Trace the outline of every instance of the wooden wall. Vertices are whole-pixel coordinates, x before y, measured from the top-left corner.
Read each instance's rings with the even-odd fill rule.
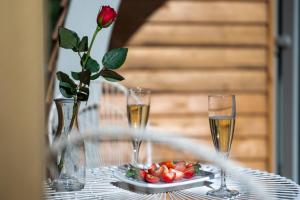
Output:
[[[125,85],[151,88],[154,92],[152,99],[150,123],[154,126],[179,132],[189,137],[205,141],[211,144],[210,133],[207,115],[207,95],[211,93],[225,92],[237,94],[237,118],[234,142],[231,157],[250,167],[271,171],[272,163],[271,141],[272,137],[271,122],[272,112],[271,108],[272,64],[271,60],[272,40],[271,36],[272,26],[271,8],[272,0],[168,0],[164,1],[152,0],[127,0],[122,2],[119,15],[119,20],[116,24],[111,42],[111,47],[126,46],[130,48],[128,59],[124,68],[121,72],[126,78]]]

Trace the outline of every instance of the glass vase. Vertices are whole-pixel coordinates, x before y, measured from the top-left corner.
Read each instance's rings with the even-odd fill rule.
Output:
[[[76,102],[72,99],[54,99],[56,105],[58,117],[58,125],[57,130],[50,145],[58,141],[62,141],[67,142],[66,147],[60,152],[52,156],[51,161],[49,181],[51,187],[57,191],[77,191],[83,189],[85,185],[86,167],[86,159],[84,142],[73,144],[68,144],[68,141],[72,135],[70,134],[80,134],[79,132],[77,116],[80,104],[79,100]]]

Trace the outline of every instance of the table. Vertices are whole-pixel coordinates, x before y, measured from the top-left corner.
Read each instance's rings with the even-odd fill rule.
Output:
[[[111,182],[119,181],[113,176],[113,167],[104,167],[100,168],[90,169],[87,172],[86,186],[83,190],[74,192],[56,192],[53,190],[45,183],[45,199],[53,200],[84,199],[131,199],[129,200],[153,199],[216,199],[205,195],[207,191],[212,189],[207,187],[195,188],[167,193],[151,194],[152,195],[144,194],[140,194],[122,189],[112,185]],[[263,182],[267,184],[267,189],[270,194],[277,199],[300,199],[300,186],[288,179],[274,174],[246,168],[240,168],[238,169],[249,175],[255,176]],[[242,194],[235,199],[255,199],[252,194],[251,194],[236,185],[238,183],[231,181],[229,178],[228,187],[234,189],[238,189]],[[219,184],[213,184],[212,187],[217,188]],[[219,183],[219,180],[213,180],[218,183]]]

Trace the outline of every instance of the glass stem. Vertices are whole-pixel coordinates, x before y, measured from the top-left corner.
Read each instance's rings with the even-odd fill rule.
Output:
[[[140,143],[136,141],[134,141],[133,144],[133,164],[137,164],[135,165],[139,164],[139,155]]]
[[[133,149],[134,163],[134,164],[138,164],[139,155],[139,151],[138,148],[134,148],[136,149]]]
[[[224,170],[222,168],[221,170],[221,188],[225,189],[227,187],[226,184],[226,174]]]

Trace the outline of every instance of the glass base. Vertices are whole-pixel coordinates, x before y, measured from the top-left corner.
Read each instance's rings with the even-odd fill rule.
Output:
[[[53,180],[50,185],[52,189],[56,190],[57,192],[70,191],[79,191],[83,189],[85,184],[84,183],[84,182],[78,180],[77,178],[68,176],[69,175],[61,175],[60,178],[56,179]]]
[[[149,169],[147,168],[146,167],[146,166],[140,163],[138,163],[132,162],[131,165],[132,166],[139,169]]]
[[[225,187],[224,188],[220,188],[216,190],[214,190],[207,192],[207,195],[220,198],[227,198],[229,199],[235,197],[239,195],[239,192],[235,190],[230,190]]]

